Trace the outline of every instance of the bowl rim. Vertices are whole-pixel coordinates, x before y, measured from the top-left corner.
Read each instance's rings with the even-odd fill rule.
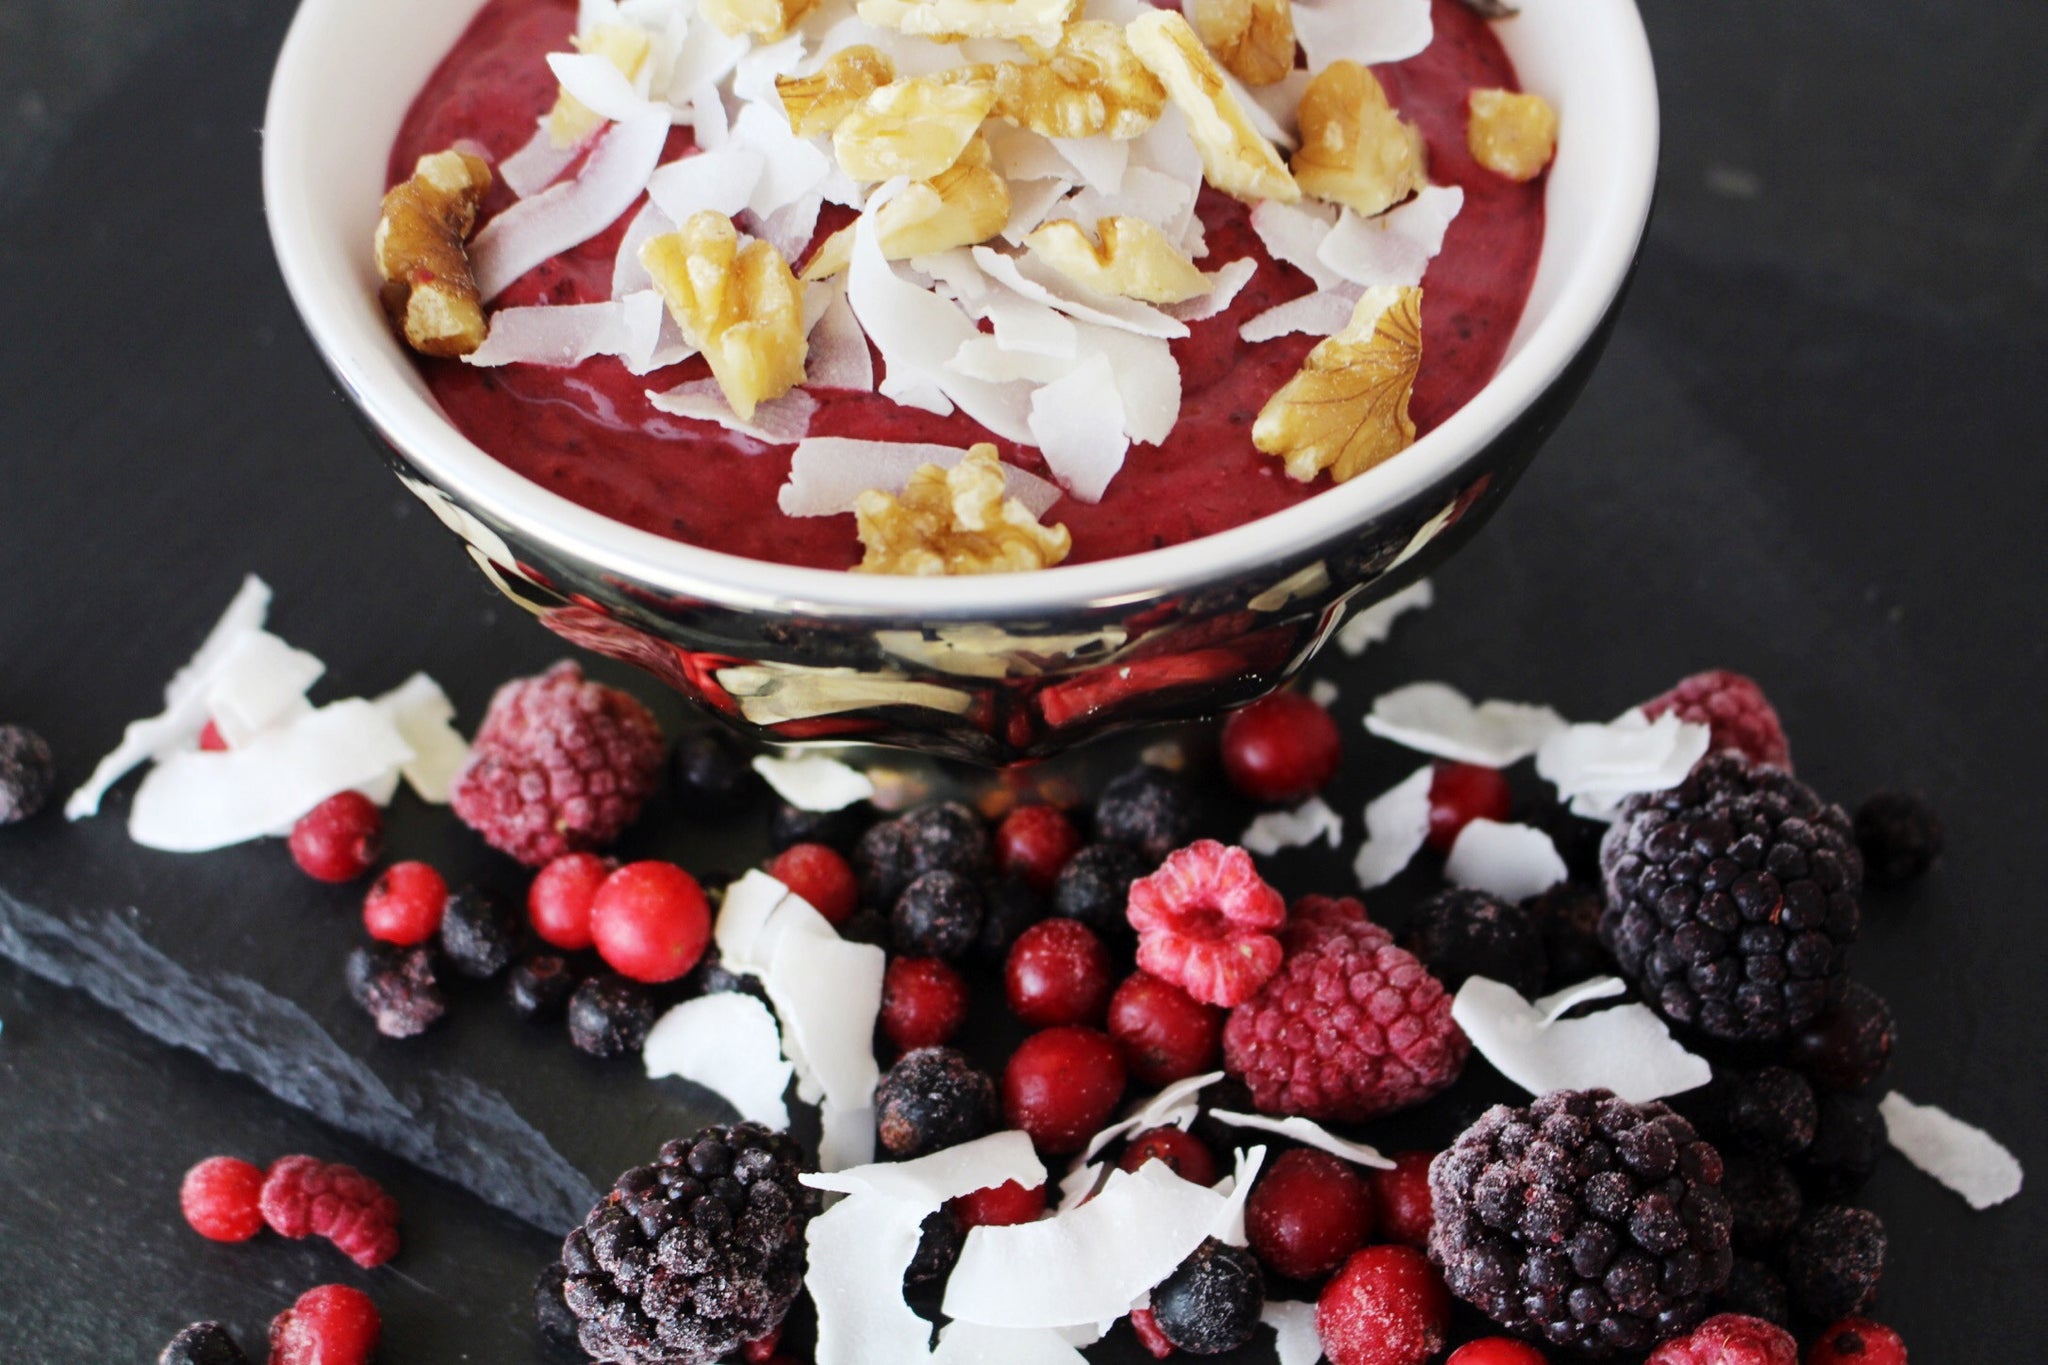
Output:
[[[596,513],[523,477],[462,435],[424,392],[390,381],[392,356],[411,365],[374,304],[366,309],[358,272],[322,254],[309,182],[318,169],[297,151],[321,117],[320,84],[351,78],[324,41],[336,23],[361,22],[359,0],[301,0],[274,70],[265,113],[262,172],[265,209],[280,271],[316,349],[362,413],[409,464],[476,514],[639,588],[738,607],[829,616],[884,615],[948,619],[987,619],[1117,606],[1158,596],[1163,591],[1258,572],[1300,548],[1325,546],[1455,474],[1477,457],[1555,383],[1596,332],[1626,283],[1647,224],[1655,183],[1659,135],[1658,100],[1648,40],[1634,0],[1530,0],[1522,14],[1576,11],[1581,21],[1605,27],[1613,42],[1602,72],[1633,116],[1601,129],[1605,200],[1580,251],[1585,261],[1533,328],[1526,315],[1500,368],[1470,401],[1396,458],[1290,507],[1241,525],[1159,550],[1024,573],[928,578],[859,574],[750,559],[659,536]],[[458,0],[466,24],[485,0]],[[1567,155],[1574,144],[1568,114],[1559,148]],[[1549,222],[1538,270],[1553,247]]]

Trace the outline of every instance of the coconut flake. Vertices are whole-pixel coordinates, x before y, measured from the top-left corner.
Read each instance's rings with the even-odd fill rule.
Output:
[[[1430,607],[1434,602],[1434,589],[1429,579],[1422,579],[1359,611],[1338,630],[1336,637],[1337,645],[1347,656],[1356,657],[1371,645],[1385,642],[1390,636],[1395,621],[1405,613]]]
[[[1258,343],[1296,332],[1316,336],[1329,336],[1342,329],[1349,323],[1361,293],[1354,286],[1340,285],[1298,297],[1266,309],[1250,318],[1240,327],[1240,338],[1247,343]]]
[[[700,92],[712,89],[733,71],[740,58],[752,48],[752,39],[745,34],[727,35],[713,22],[691,22],[671,64],[666,95],[671,103],[693,102]]]
[[[1030,398],[1029,425],[1036,442],[1056,480],[1068,492],[1083,502],[1098,503],[1123,463],[1129,445],[1121,396],[1108,360],[1098,355],[1078,364],[1064,376],[1036,390]]]
[[[821,1144],[820,1161],[829,1167],[857,1164],[871,1157],[873,1138],[872,1114],[856,1123],[854,1117],[871,1110],[879,1072],[871,1042],[880,1006],[886,954],[876,946],[843,941],[812,909],[809,920],[800,919],[776,939],[762,982],[784,1027],[785,1053],[796,1064],[800,1082],[808,1071],[811,1084],[823,1093],[823,1120],[833,1139],[829,1153]]]
[[[1244,287],[1256,273],[1258,263],[1254,257],[1242,257],[1225,264],[1216,271],[1204,273],[1211,286],[1207,292],[1179,303],[1163,305],[1162,311],[1183,322],[1204,321],[1227,310]]]
[[[1319,259],[1319,249],[1337,221],[1337,211],[1329,206],[1308,202],[1292,205],[1273,200],[1263,200],[1252,209],[1251,220],[1255,232],[1274,260],[1293,266],[1308,276],[1318,289],[1328,289],[1343,283],[1342,278]]]
[[[931,1356],[933,1365],[1086,1365],[1086,1357],[1058,1331],[1050,1329],[1011,1329],[966,1322],[954,1322],[941,1329],[938,1346]]]
[[[1106,1174],[1107,1163],[1078,1161],[1058,1182],[1059,1198],[1055,1208],[1058,1213],[1073,1209],[1095,1194]]]
[[[1682,782],[1710,745],[1710,727],[1683,722],[1675,712],[1667,712],[1652,723],[1639,708],[1633,708],[1608,724],[1580,724],[1562,728],[1548,736],[1537,752],[1537,773],[1554,784],[1576,813],[1588,818],[1613,820],[1623,800],[1634,794],[1668,790]]]
[[[680,225],[698,212],[713,211],[732,217],[746,207],[763,175],[766,160],[761,152],[750,147],[730,144],[714,150],[706,150],[682,157],[655,170],[646,185],[650,201],[669,222]]]
[[[988,300],[984,312],[993,327],[993,339],[1000,350],[1072,360],[1078,352],[1078,328],[1073,321],[1049,306],[1008,295],[998,295]]]
[[[1366,218],[1347,208],[1317,249],[1317,260],[1343,278],[1363,287],[1421,285],[1428,263],[1441,252],[1447,229],[1462,208],[1465,194],[1461,187],[1426,186],[1411,200],[1374,218]]]
[[[975,246],[971,252],[974,262],[992,279],[1025,298],[1041,303],[1082,321],[1156,338],[1177,338],[1189,335],[1187,326],[1151,305],[1098,293],[1076,285],[1034,256],[1009,257],[987,246]]]
[[[620,122],[648,113],[653,107],[643,92],[607,57],[595,54],[549,53],[545,60],[564,91],[594,113],[609,121]],[[670,112],[664,104],[658,110],[664,120],[669,118]]]
[[[311,710],[306,701],[307,690],[325,673],[325,663],[309,653],[294,648],[266,630],[253,630],[242,634],[231,643],[205,687],[204,705],[224,741],[231,747],[246,744],[258,734]]]
[[[875,386],[873,359],[866,338],[842,290],[831,290],[829,301],[809,337],[805,384],[806,388],[828,388],[873,393]]]
[[[1000,236],[1013,245],[1021,245],[1026,237],[1044,223],[1071,187],[1070,182],[1059,177],[1010,182],[1010,207],[1009,216]]]
[[[965,457],[966,450],[953,446],[868,441],[837,437],[816,437],[800,442],[792,456],[789,480],[778,490],[778,506],[788,516],[814,516],[850,513],[861,492],[874,489],[900,494],[917,468],[930,463],[949,469]],[[1063,494],[1056,485],[1017,467],[1005,464],[1006,495],[1016,499],[1041,518]]]
[[[774,920],[786,901],[806,905],[784,883],[758,870],[751,870],[726,887],[714,927],[714,940],[720,952],[721,965],[733,973],[759,975],[766,967],[776,931]]]
[[[1568,878],[1568,870],[1549,833],[1529,826],[1480,818],[1468,822],[1456,837],[1445,864],[1445,877],[1456,886],[1487,892],[1508,901],[1520,901],[1539,894]]]
[[[1386,883],[1405,869],[1426,842],[1429,826],[1430,790],[1434,774],[1433,766],[1426,765],[1366,805],[1363,816],[1367,835],[1354,860],[1354,871],[1362,889],[1371,890]]]
[[[615,258],[612,293],[615,300],[654,289],[653,279],[640,259],[640,249],[649,240],[676,230],[676,224],[651,198],[636,214],[623,235]],[[657,180],[668,167],[663,167],[653,174]]]
[[[752,766],[784,800],[799,810],[818,812],[837,811],[873,797],[876,788],[866,774],[834,759],[820,755],[779,758],[764,754],[753,757]]]
[[[1274,1330],[1278,1365],[1315,1365],[1323,1359],[1321,1340],[1316,1325],[1316,1303],[1304,1301],[1279,1300],[1267,1298],[1261,1311],[1261,1322]]]
[[[562,368],[572,367],[597,354],[621,355],[632,349],[634,339],[628,332],[620,305],[610,300],[583,304],[506,307],[492,313],[486,339],[475,351],[462,357],[464,363],[479,367],[495,367],[510,364],[528,364]]]
[[[784,1094],[794,1069],[781,1055],[779,1030],[772,1014],[757,998],[741,992],[722,991],[688,1000],[668,1010],[650,1030],[641,1051],[648,1078],[677,1077],[711,1090],[725,1100],[741,1117],[782,1131],[790,1125]]]
[[[564,147],[557,147],[545,120],[541,120],[531,138],[521,148],[497,163],[496,173],[519,199],[529,198],[553,184],[575,159],[583,147],[580,142]]]
[[[1321,72],[1333,61],[1348,59],[1367,66],[1404,60],[1425,51],[1434,37],[1429,0],[1378,0],[1363,6],[1343,0],[1294,0],[1293,26],[1306,56],[1308,69]]]
[[[1007,1130],[940,1150],[911,1160],[883,1162],[826,1173],[804,1173],[799,1180],[811,1188],[854,1196],[873,1196],[908,1202],[928,1214],[951,1200],[1012,1181],[1028,1189],[1044,1183],[1048,1175],[1027,1134],[1019,1130]]]
[[[1220,1179],[1213,1188],[1225,1198],[1225,1204],[1218,1213],[1209,1235],[1229,1245],[1243,1247],[1248,1244],[1244,1210],[1246,1201],[1269,1149],[1258,1144],[1248,1149],[1236,1149],[1234,1172]]]
[[[1559,1089],[1604,1088],[1633,1103],[1643,1103],[1696,1088],[1712,1078],[1710,1065],[1674,1040],[1665,1022],[1645,1005],[1634,1002],[1572,1018],[1558,1017],[1563,1009],[1608,991],[1605,981],[1588,982],[1560,1004],[1560,995],[1532,1003],[1501,982],[1475,975],[1460,988],[1453,1002],[1452,1016],[1478,1050],[1502,1075],[1535,1096]]]
[[[1124,1117],[1093,1135],[1081,1154],[1081,1162],[1086,1163],[1122,1136],[1169,1125],[1185,1130],[1192,1126],[1200,1111],[1195,1099],[1201,1090],[1223,1078],[1224,1072],[1218,1071],[1181,1079],[1163,1088],[1157,1094],[1129,1109]]]
[[[421,800],[439,806],[450,802],[454,780],[468,761],[469,745],[453,724],[456,709],[436,680],[422,672],[413,674],[400,686],[374,699],[374,704],[388,715],[414,756],[399,768],[405,780]]]
[[[1086,323],[1075,324],[1081,353],[1106,357],[1123,402],[1125,433],[1136,443],[1155,445],[1165,440],[1178,420],[1182,396],[1181,372],[1168,341]]]
[[[1121,190],[1129,160],[1129,143],[1124,140],[1102,137],[1089,137],[1078,139],[1049,139],[1061,158],[1070,166],[1082,182],[1099,194],[1113,196]]]
[[[671,121],[665,112],[650,109],[612,127],[596,143],[575,180],[559,184],[507,208],[480,230],[470,246],[480,294],[487,302],[533,268],[597,235],[623,215],[641,194],[661,154]]]
[[[874,1362],[918,1362],[928,1360],[931,1327],[903,1298],[902,1281],[921,1239],[921,1224],[928,1212],[907,1201],[874,1196],[847,1198],[811,1220],[806,1233],[807,1265],[805,1284],[816,1308],[816,1365],[870,1365]]]
[[[1317,795],[1291,810],[1266,811],[1253,818],[1238,841],[1244,848],[1257,855],[1270,856],[1285,848],[1310,846],[1321,837],[1332,849],[1340,846],[1343,829],[1342,817]]]
[[[781,110],[762,103],[745,104],[730,129],[734,149],[753,149],[763,157],[764,170],[750,197],[747,207],[760,216],[794,203],[820,189],[833,165],[832,159],[813,142],[796,136]]]
[[[1422,681],[1378,696],[1364,722],[1370,733],[1432,756],[1499,769],[1530,755],[1567,727],[1563,718],[1547,706],[1491,700],[1475,705],[1462,693],[1445,684]]]
[[[2016,1197],[2023,1185],[2023,1171],[2018,1158],[1988,1133],[1951,1115],[1937,1106],[1916,1104],[1897,1092],[1886,1095],[1877,1105],[1885,1121],[1889,1143],[1912,1164],[1964,1198],[1975,1210],[1984,1210]]]
[[[646,398],[657,410],[682,417],[716,422],[722,427],[770,445],[791,445],[803,439],[820,403],[803,389],[794,389],[778,397],[757,403],[752,419],[741,419],[733,410],[716,378],[688,381],[666,391],[647,391]]]
[[[1395,1164],[1371,1145],[1343,1139],[1312,1120],[1298,1115],[1279,1117],[1212,1109],[1207,1112],[1211,1118],[1227,1125],[1274,1133],[1338,1157],[1354,1164],[1376,1169],[1393,1169]]]

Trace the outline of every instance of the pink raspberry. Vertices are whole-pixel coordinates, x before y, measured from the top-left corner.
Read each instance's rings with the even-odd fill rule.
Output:
[[[1170,854],[1157,871],[1130,884],[1126,917],[1138,934],[1137,961],[1140,968],[1180,987],[1195,1000],[1226,1007],[1243,1003],[1279,969],[1282,947],[1270,932],[1286,922],[1285,900],[1258,876],[1248,852],[1204,838]]]
[[[388,1262],[399,1251],[398,1203],[373,1180],[350,1166],[324,1163],[312,1156],[285,1156],[272,1164],[263,1184],[260,1201],[263,1218],[278,1234],[295,1239],[311,1235],[323,1236],[366,1269]]]
[[[1224,1069],[1249,1087],[1260,1111],[1347,1122],[1366,1120],[1428,1100],[1457,1080],[1471,1045],[1451,1017],[1451,997],[1415,956],[1395,945],[1387,931],[1367,920],[1358,901],[1309,896],[1297,904],[1284,935],[1286,954],[1280,969],[1255,995],[1232,1011],[1224,1029]]]
[[[474,742],[470,760],[455,782],[452,798],[453,811],[492,846],[535,868],[567,853],[601,848],[615,841],[637,815],[656,783],[665,747],[658,724],[644,705],[624,692],[584,680],[579,664],[565,659],[540,676],[513,680],[498,689]]]
[[[1789,744],[1778,715],[1758,684],[1748,677],[1728,670],[1711,670],[1689,676],[1663,694],[1643,704],[1642,711],[1653,720],[1667,712],[1675,712],[1683,721],[1710,726],[1710,750],[1735,749],[1754,764],[1774,766],[1792,772]]]
[[[1645,1365],[1798,1365],[1798,1342],[1788,1332],[1762,1319],[1736,1314],[1722,1314],[1705,1320],[1687,1336],[1664,1341],[1649,1357]]]

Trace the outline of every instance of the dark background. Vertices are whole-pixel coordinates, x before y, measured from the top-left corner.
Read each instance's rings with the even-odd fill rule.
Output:
[[[1440,606],[1358,662],[1331,656],[1313,671],[1340,683],[1348,734],[1373,691],[1421,676],[1604,717],[1702,666],[1731,665],[1762,678],[1788,720],[1803,777],[1846,802],[1884,784],[1926,789],[1949,820],[1951,857],[1912,894],[1876,900],[1857,972],[1890,998],[1903,1026],[1893,1082],[1991,1129],[2034,1170],[2048,1170],[2039,996],[2048,639],[2037,511],[2048,499],[2040,431],[2048,369],[2048,8],[1918,0],[1647,0],[1665,102],[1661,203],[1627,312],[1587,395],[1494,525],[1438,578]],[[0,718],[33,724],[57,747],[67,790],[159,692],[247,570],[277,587],[276,629],[331,663],[327,695],[381,690],[421,667],[441,678],[472,725],[495,682],[561,652],[467,569],[449,537],[379,467],[300,333],[269,256],[256,176],[262,94],[290,8],[277,0],[0,0]],[[119,1014],[0,962],[0,1360],[145,1361],[181,1322],[226,1317],[247,1345],[301,1288],[337,1277],[370,1287],[386,1316],[389,1361],[528,1360],[522,1293],[553,1237],[132,1028]],[[274,846],[195,860],[144,855],[125,844],[117,796],[105,821],[0,831],[0,896],[65,918],[120,912],[204,969],[250,973],[321,1009],[336,1006],[352,894],[310,891]],[[1981,1215],[1894,1160],[1867,1195],[1893,1233],[1880,1309],[1927,1362],[2033,1358],[2048,1324],[2040,1194]],[[347,1159],[386,1180],[405,1206],[406,1253],[391,1269],[363,1275],[315,1242],[212,1246],[178,1221],[175,1182],[191,1161],[218,1151]],[[516,1072],[534,1049],[544,1095],[579,1098],[540,1126],[590,1174],[689,1100],[477,1023],[427,1056]],[[1360,737],[1336,803],[1349,816],[1411,761]],[[679,834],[728,868],[755,855],[759,829]],[[1347,884],[1298,854],[1276,864],[1289,891]],[[393,828],[400,854],[437,848],[437,826],[415,810]],[[345,1039],[385,1068],[412,1063],[358,1033]]]

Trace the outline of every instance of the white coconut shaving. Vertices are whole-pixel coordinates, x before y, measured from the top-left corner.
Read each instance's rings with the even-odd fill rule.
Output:
[[[778,758],[764,754],[753,757],[752,766],[783,800],[800,810],[819,812],[837,811],[874,797],[875,785],[866,774],[840,761],[821,755],[806,755],[790,758]]]
[[[1013,258],[984,245],[971,250],[973,261],[991,279],[1021,296],[1046,305],[1079,320],[1155,338],[1173,339],[1189,335],[1187,326],[1150,304],[1097,293],[1073,282],[1033,255]]]
[[[742,418],[735,413],[716,379],[708,378],[689,381],[665,391],[646,391],[648,402],[658,411],[695,420],[713,422],[726,429],[769,445],[792,445],[803,439],[820,404],[816,398],[801,389],[794,389],[775,398],[758,403],[751,418]]]
[[[399,768],[405,780],[421,800],[438,805],[448,805],[456,777],[467,764],[470,746],[453,724],[457,710],[438,683],[425,673],[415,673],[398,687],[374,699],[374,704],[388,715],[414,756]]]
[[[1363,6],[1340,0],[1295,0],[1293,18],[1295,32],[1306,54],[1308,69],[1319,72],[1336,60],[1351,60],[1367,66],[1404,60],[1426,50],[1434,34],[1429,0],[1379,0]]]
[[[1498,769],[1506,767],[1534,753],[1551,737],[1566,729],[1565,718],[1546,706],[1489,699],[1475,706],[1464,694],[1444,683],[1420,682],[1378,696],[1364,722],[1369,732],[1413,750],[1450,760]]]
[[[1916,1104],[1895,1091],[1879,1102],[1889,1141],[1912,1164],[1964,1198],[1976,1210],[1982,1211],[2018,1196],[2023,1184],[2023,1170],[2017,1158],[1991,1135],[1933,1105]]]
[[[1077,325],[1069,318],[1046,305],[1002,293],[990,298],[980,310],[992,325],[992,340],[1000,352],[1008,354],[1020,353],[1071,361],[1079,354]],[[1050,372],[1055,376],[1063,370],[1056,368]]]
[[[870,1159],[873,1143],[872,1102],[879,1075],[871,1039],[880,1007],[886,954],[877,946],[844,941],[826,925],[823,932],[801,923],[779,939],[762,980],[785,1030],[785,1052],[822,1092],[822,1120],[835,1139],[830,1153],[821,1146],[820,1161],[829,1169]],[[868,1114],[858,1125],[834,1126],[837,1115]]]
[[[591,111],[607,121],[618,122],[645,115],[656,108],[615,63],[603,55],[574,53],[550,53],[545,60],[563,90]],[[671,111],[659,105],[659,114],[667,121]]]
[[[1366,218],[1347,208],[1316,250],[1318,261],[1345,279],[1363,287],[1420,286],[1429,263],[1441,252],[1447,230],[1464,205],[1462,187],[1426,186],[1407,202],[1376,217]]]
[[[805,382],[805,388],[874,392],[876,381],[872,355],[867,340],[842,289],[834,289],[816,324],[810,331]],[[807,300],[819,288],[813,285],[806,295]]]
[[[1605,1088],[1634,1103],[1644,1103],[1697,1088],[1712,1079],[1710,1064],[1675,1042],[1665,1022],[1645,1005],[1632,1002],[1573,1018],[1560,1017],[1566,1008],[1614,991],[1620,984],[1604,978],[1532,1003],[1501,982],[1475,976],[1459,988],[1451,1012],[1478,1052],[1504,1076],[1534,1096],[1560,1089]]]
[[[954,1322],[941,1329],[938,1345],[930,1357],[934,1365],[1086,1365],[1086,1357],[1057,1331],[1046,1329],[1023,1330],[994,1327],[976,1323]]]
[[[1106,1162],[1077,1161],[1067,1173],[1060,1178],[1057,1185],[1059,1196],[1056,1206],[1057,1211],[1064,1212],[1077,1207],[1095,1194],[1106,1175],[1108,1166]]]
[[[1275,1347],[1278,1365],[1315,1365],[1324,1358],[1319,1333],[1316,1326],[1316,1303],[1267,1298],[1261,1311],[1261,1322],[1275,1331]]]
[[[1216,271],[1204,272],[1211,286],[1205,293],[1179,303],[1166,304],[1161,307],[1169,316],[1188,323],[1206,320],[1227,310],[1256,273],[1258,264],[1255,257],[1242,257],[1226,263]]]
[[[1357,287],[1341,283],[1333,287],[1297,297],[1265,310],[1248,319],[1239,328],[1240,339],[1248,343],[1259,343],[1292,333],[1329,337],[1349,324],[1362,292]]]
[[[1576,724],[1549,735],[1537,752],[1536,772],[1555,785],[1575,813],[1591,819],[1613,820],[1627,796],[1670,789],[1681,783],[1710,746],[1711,732],[1707,726],[1682,721],[1675,712],[1667,712],[1651,722],[1640,708],[1633,708],[1608,724]]]
[[[670,223],[681,224],[700,211],[714,211],[730,217],[746,208],[763,174],[766,158],[752,147],[730,144],[717,149],[684,156],[655,170],[646,185],[650,201]]]
[[[1247,1149],[1236,1149],[1234,1171],[1218,1181],[1214,1188],[1226,1200],[1208,1234],[1229,1245],[1244,1247],[1249,1243],[1245,1225],[1245,1205],[1269,1149],[1261,1144]]]
[[[1165,440],[1178,420],[1182,396],[1182,376],[1167,340],[1085,323],[1076,323],[1078,343],[1081,354],[1106,356],[1123,402],[1125,431],[1134,443],[1157,444]]]
[[[927,1214],[954,1199],[1011,1182],[1032,1189],[1044,1184],[1048,1175],[1027,1134],[1019,1130],[1006,1130],[906,1161],[883,1162],[827,1173],[806,1173],[799,1178],[803,1184],[823,1191],[880,1197],[909,1202]]]
[[[1128,447],[1122,398],[1107,357],[1095,356],[1074,366],[1067,374],[1035,390],[1030,399],[1028,423],[1039,449],[1060,486],[1082,502],[1098,503],[1115,475],[1121,469]]]
[[[481,296],[488,302],[533,268],[602,232],[634,205],[654,170],[670,128],[669,116],[661,110],[649,109],[608,129],[592,149],[575,179],[556,185],[503,211],[478,231],[470,251]]]
[[[1310,202],[1291,205],[1274,200],[1263,200],[1252,209],[1251,222],[1255,232],[1274,260],[1293,266],[1308,276],[1318,289],[1328,289],[1343,283],[1342,277],[1319,259],[1319,249],[1337,221],[1337,210],[1329,206]]]
[[[1488,893],[1508,901],[1520,901],[1539,894],[1568,878],[1568,870],[1549,833],[1526,825],[1477,818],[1468,822],[1457,835],[1445,864],[1445,878],[1455,885]]]
[[[1429,828],[1430,792],[1434,774],[1433,766],[1425,765],[1366,805],[1363,816],[1366,836],[1354,860],[1354,871],[1361,888],[1369,891],[1385,884],[1403,871],[1425,844]]]
[[[1170,1084],[1153,1096],[1128,1109],[1124,1117],[1094,1134],[1084,1148],[1080,1159],[1084,1164],[1122,1137],[1170,1125],[1186,1130],[1192,1125],[1201,1112],[1195,1098],[1203,1089],[1221,1080],[1225,1073],[1218,1071],[1181,1079]]]
[[[774,1016],[756,997],[742,992],[722,991],[688,1000],[669,1009],[649,1031],[641,1053],[648,1078],[677,1077],[717,1093],[745,1120],[762,1123],[779,1131],[789,1127],[789,1114],[784,1095],[795,1069],[782,1057],[779,1030]]]
[[[497,164],[496,173],[519,199],[528,198],[542,191],[560,177],[581,151],[581,142],[564,147],[556,147],[552,133],[543,118],[527,143]]]
[[[1389,640],[1395,622],[1404,614],[1434,606],[1435,594],[1430,580],[1422,579],[1355,613],[1338,631],[1335,638],[1340,650],[1348,656],[1356,657],[1371,645]]]
[[[1331,1132],[1311,1119],[1297,1115],[1276,1118],[1264,1115],[1213,1109],[1208,1111],[1210,1117],[1227,1125],[1273,1133],[1325,1152],[1351,1163],[1375,1169],[1393,1169],[1395,1164],[1371,1145],[1347,1140]]]
[[[1050,139],[1053,146],[1083,184],[1100,194],[1114,196],[1121,191],[1129,161],[1129,141],[1098,136],[1079,139]]]
[[[714,925],[714,940],[719,950],[722,967],[734,973],[758,975],[764,972],[778,934],[789,921],[777,922],[786,903],[811,909],[800,897],[796,897],[784,883],[759,870],[751,870],[726,887]],[[792,909],[792,918],[802,913]]]
[[[222,738],[230,747],[245,744],[264,731],[310,711],[305,695],[326,670],[323,662],[309,653],[297,649],[265,630],[252,630],[242,634],[231,643],[205,686],[204,706]]]
[[[1256,855],[1270,856],[1285,848],[1306,847],[1323,838],[1332,849],[1340,845],[1343,832],[1343,819],[1319,795],[1290,810],[1266,811],[1253,818],[1239,839],[1239,844]]]
[[[1014,180],[1009,183],[1010,199],[1009,217],[999,235],[1012,245],[1021,245],[1026,237],[1044,223],[1072,187],[1068,180],[1056,177],[1026,180]]]
[[[1327,709],[1335,704],[1340,695],[1340,689],[1334,681],[1320,677],[1309,684],[1308,696],[1318,705]]]
[[[637,339],[629,328],[622,304],[613,300],[581,304],[505,307],[492,312],[485,342],[461,360],[475,367],[496,367],[514,363],[568,368],[598,354],[622,355],[635,348]]]
[[[796,137],[780,107],[772,108],[766,103],[745,104],[731,126],[732,146],[756,149],[763,158],[764,170],[747,203],[756,215],[764,215],[813,195],[824,183],[833,166],[832,159],[810,140]]]
[[[929,1359],[931,1326],[904,1301],[901,1284],[921,1238],[921,1223],[929,1212],[908,1201],[876,1196],[857,1196],[845,1199],[811,1220],[806,1231],[807,1265],[805,1284],[817,1312],[815,1365],[869,1365],[873,1362],[921,1362]]]
[[[778,492],[778,507],[789,516],[814,516],[850,513],[861,492],[873,489],[899,494],[919,467],[929,463],[950,469],[966,456],[963,448],[939,445],[867,441],[835,437],[817,437],[800,442],[792,456],[789,479]],[[1004,464],[1006,495],[1016,499],[1041,518],[1063,494],[1059,487],[1024,470]]]

